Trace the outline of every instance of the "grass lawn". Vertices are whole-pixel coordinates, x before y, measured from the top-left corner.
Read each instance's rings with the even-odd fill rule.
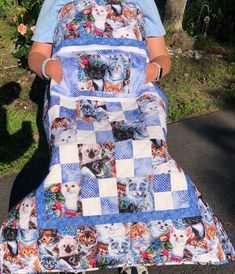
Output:
[[[42,82],[37,80],[33,74],[24,69],[18,68],[17,61],[11,54],[12,42],[10,38],[15,28],[4,20],[0,19],[0,118],[1,127],[0,136],[0,176],[19,171],[26,165],[33,166],[47,162],[48,158],[48,150],[43,129],[41,117],[44,86]],[[169,105],[169,118],[174,121],[186,118],[192,116],[215,111],[219,109],[235,105],[235,63],[214,57],[210,57],[199,60],[189,59],[175,56],[172,60],[173,65],[171,74],[160,84],[161,89],[167,94]]]

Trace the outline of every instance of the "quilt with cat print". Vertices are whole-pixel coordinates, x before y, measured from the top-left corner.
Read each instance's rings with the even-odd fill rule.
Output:
[[[221,223],[212,210],[203,199],[189,177],[169,153],[167,147],[167,101],[165,96],[157,86],[151,83],[145,85],[146,67],[149,57],[146,44],[143,14],[140,8],[134,1],[116,0],[75,0],[65,4],[58,14],[59,19],[55,30],[53,48],[53,57],[60,59],[62,66],[62,80],[59,84],[52,80],[47,90],[44,107],[44,124],[51,153],[49,172],[40,186],[12,209],[0,230],[0,274],[12,274],[58,272],[67,272],[78,273],[82,271],[142,265],[147,266],[181,264],[224,264],[234,259],[234,249]]]

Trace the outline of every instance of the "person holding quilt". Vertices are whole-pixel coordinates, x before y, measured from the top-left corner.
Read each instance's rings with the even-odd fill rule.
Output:
[[[188,264],[224,264],[234,259],[234,249],[220,221],[206,202],[202,200],[201,195],[189,177],[170,155],[167,148],[167,99],[156,83],[169,73],[171,63],[164,39],[165,32],[154,0],[45,0],[38,18],[29,57],[29,68],[48,83],[45,97],[43,119],[51,154],[49,172],[39,187],[26,197],[11,210],[1,227],[0,240],[0,270],[1,274],[18,273],[72,272],[76,273],[102,269],[118,269],[122,273],[131,274],[137,273],[147,274],[147,266],[154,266]]]

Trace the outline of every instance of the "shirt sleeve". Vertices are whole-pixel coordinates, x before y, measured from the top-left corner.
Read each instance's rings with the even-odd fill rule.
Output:
[[[55,29],[57,23],[59,12],[61,9],[68,1],[64,0],[45,0],[42,6],[37,20],[36,25],[35,31],[31,39],[33,41],[49,43],[52,43]]]
[[[137,3],[142,11],[144,15],[145,25],[145,30],[147,37],[154,36],[162,36],[166,34],[166,32],[162,23],[159,12],[154,0],[137,0]]]

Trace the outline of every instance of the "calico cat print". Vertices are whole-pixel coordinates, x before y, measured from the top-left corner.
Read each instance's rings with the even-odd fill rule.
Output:
[[[124,53],[118,56],[104,54],[106,55],[94,54],[89,55],[79,54],[79,69],[78,73],[79,77],[79,86],[84,90],[83,86],[91,88],[86,91],[91,91],[118,92],[118,93],[122,92],[129,93],[130,71],[130,58],[129,54]],[[124,35],[124,31],[123,29],[122,35]],[[122,34],[114,34],[117,36]],[[86,84],[80,84],[84,82]]]

